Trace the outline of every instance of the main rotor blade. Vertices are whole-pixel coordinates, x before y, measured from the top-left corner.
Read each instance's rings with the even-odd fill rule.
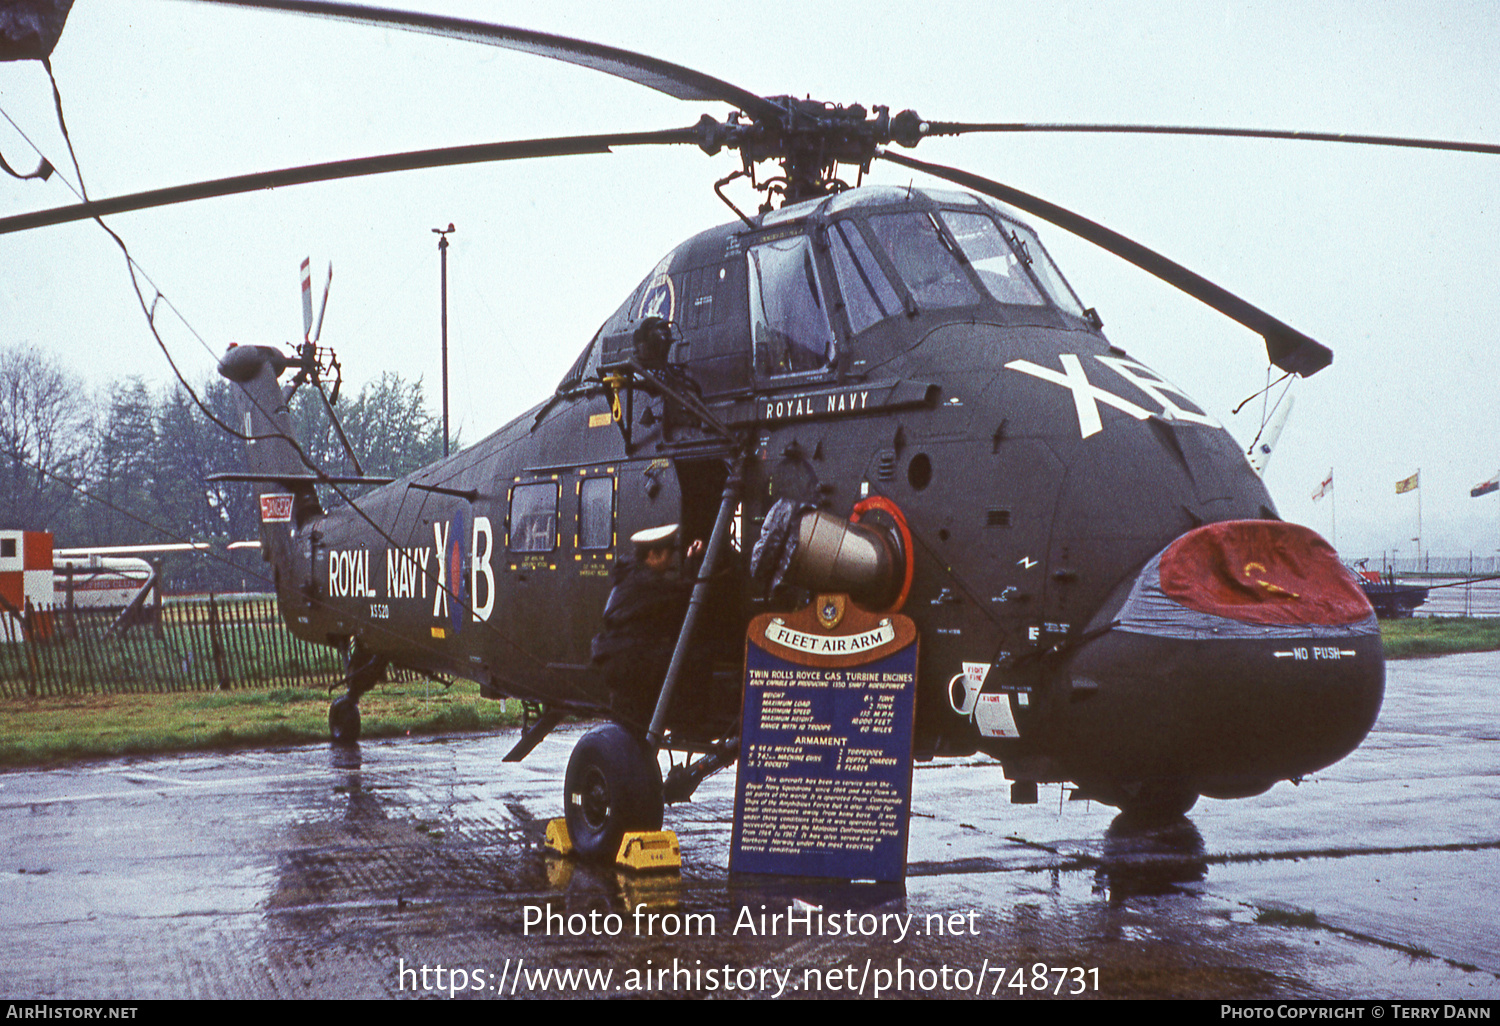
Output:
[[[154,190],[0,218],[0,234],[143,209],[286,186],[408,170],[517,159],[611,152],[611,147],[633,145],[696,144],[700,139],[694,127],[659,131],[512,141],[441,148],[343,160],[250,174]]]
[[[1347,143],[1493,154],[1500,154],[1500,145],[1455,141],[1354,134],[1250,129],[1110,124],[986,123],[926,122],[922,136],[969,134],[974,133],[1006,133],[1035,132],[1112,134],[1150,134],[1190,136],[1233,137]]]
[[[460,18],[317,0],[197,0],[203,2],[315,16],[335,20],[417,32],[501,47],[556,59],[626,79],[679,99],[726,102],[757,118],[775,117],[783,111],[754,93],[689,68],[632,51],[552,34]]]
[[[877,155],[901,166],[919,170],[995,198],[1067,230],[1140,267],[1263,336],[1271,362],[1282,369],[1307,377],[1332,363],[1331,350],[1192,271],[1106,227],[1049,202],[994,181],[953,168],[924,162],[883,150]]]

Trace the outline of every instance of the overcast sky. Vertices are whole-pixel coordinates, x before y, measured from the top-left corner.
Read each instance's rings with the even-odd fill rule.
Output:
[[[914,156],[971,170],[1057,202],[1161,251],[1333,348],[1334,365],[1292,388],[1297,403],[1266,476],[1282,515],[1332,536],[1348,556],[1415,551],[1417,495],[1395,495],[1395,482],[1420,470],[1423,547],[1439,555],[1500,551],[1500,493],[1471,500],[1468,489],[1500,470],[1499,296],[1500,157],[1295,142],[1062,135],[927,140]],[[1491,2],[1289,3],[781,2],[432,2],[410,6],[590,39],[669,59],[764,95],[792,93],[840,103],[884,104],[942,120],[1143,123],[1278,128],[1500,142],[1500,6]],[[191,381],[205,381],[227,344],[300,341],[299,261],[336,269],[324,332],[355,386],[387,369],[424,380],[436,406],[440,382],[437,227],[456,224],[449,257],[452,413],[465,441],[475,441],[544,397],[625,294],[680,240],[732,217],[711,186],[739,165],[736,156],[675,148],[411,173],[294,188],[112,217],[110,223],[190,326],[163,312],[163,335]],[[52,63],[91,198],[322,160],[473,142],[685,126],[725,105],[682,101],[572,65],[469,43],[179,0],[77,0]],[[118,248],[94,223],[0,236],[0,344],[35,343],[98,386],[132,373],[163,384],[171,375],[136,305]],[[1039,223],[1043,239],[1084,301],[1101,311],[1110,340],[1184,389],[1248,444],[1260,424],[1261,402],[1229,412],[1267,381],[1260,338],[1119,260]],[[0,106],[71,179],[44,69],[25,62],[0,65]],[[62,182],[18,182],[0,179],[1,214],[75,202]],[[14,166],[35,165],[30,147],[0,118],[0,150]],[[907,183],[911,173],[876,165],[873,181]],[[1310,496],[1332,467],[1335,494],[1315,504]]]

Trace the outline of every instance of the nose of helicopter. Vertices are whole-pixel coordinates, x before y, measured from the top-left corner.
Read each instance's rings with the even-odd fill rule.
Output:
[[[1274,521],[1235,521],[1208,525],[1182,535],[1116,591],[1087,633],[1092,636],[1065,666],[1066,711],[1059,716],[1075,781],[1165,782],[1213,797],[1238,797],[1261,792],[1278,780],[1296,778],[1336,762],[1355,748],[1373,726],[1383,696],[1384,667],[1379,628],[1368,600],[1327,543],[1307,528]]]

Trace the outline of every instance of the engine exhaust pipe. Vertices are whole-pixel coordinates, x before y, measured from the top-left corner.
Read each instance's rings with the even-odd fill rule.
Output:
[[[856,524],[834,514],[821,510],[808,512],[799,521],[797,551],[788,570],[786,579],[810,590],[824,592],[845,592],[862,605],[879,608],[889,604],[900,584],[896,570],[897,563],[891,542],[877,529]]]
[[[900,611],[910,586],[913,567],[910,532],[899,509],[887,499],[870,497],[856,506],[850,519],[781,498],[768,512],[751,560],[752,575],[769,581],[769,591],[787,584],[821,593],[844,592],[866,609],[888,612]]]

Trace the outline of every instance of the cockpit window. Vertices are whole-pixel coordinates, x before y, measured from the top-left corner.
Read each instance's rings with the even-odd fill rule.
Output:
[[[875,323],[900,311],[902,303],[869,249],[857,226],[849,221],[839,221],[829,232],[834,266],[852,332],[857,334]]]
[[[1080,317],[1085,316],[1084,308],[1030,228],[1005,221],[1006,231],[1016,251],[1048,294],[1055,305],[1065,312]]]
[[[966,306],[977,304],[981,300],[933,217],[921,211],[871,215],[868,222],[880,246],[885,250],[918,306],[925,309]]]
[[[749,296],[757,370],[767,375],[820,370],[832,360],[834,336],[824,307],[810,242],[804,235],[756,245],[747,252],[749,272]]]
[[[1043,305],[1045,300],[1028,275],[1021,261],[994,221],[983,214],[943,210],[940,216],[987,291],[999,302],[1012,304]]]

